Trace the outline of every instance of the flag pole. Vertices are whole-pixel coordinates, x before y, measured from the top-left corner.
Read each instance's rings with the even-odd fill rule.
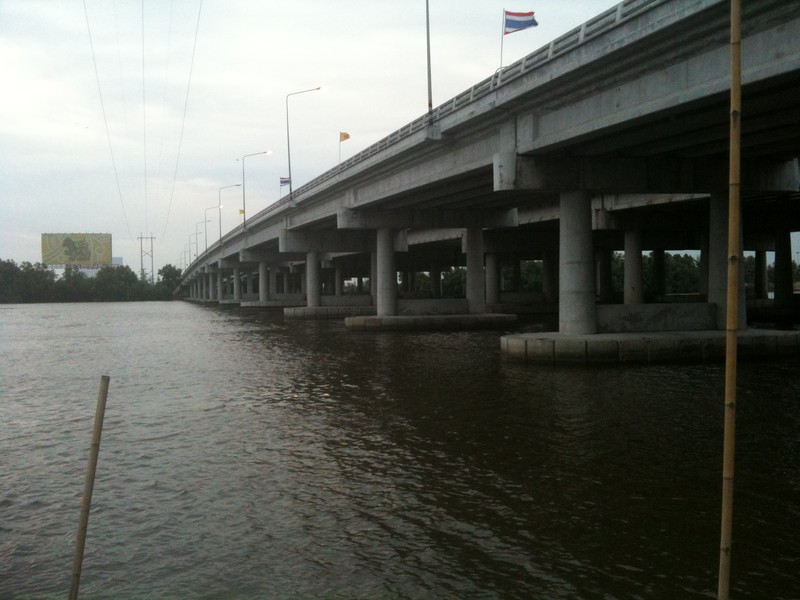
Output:
[[[432,86],[431,63],[430,25],[429,8],[429,0],[426,0],[426,25],[427,47],[427,73],[428,95],[428,122],[432,123]]]
[[[501,30],[501,38],[500,61],[500,65],[499,70],[502,71],[503,65],[504,36],[505,34],[505,17],[506,11],[504,7],[502,11]]]
[[[740,219],[741,109],[741,0],[730,0],[730,55],[731,69],[730,114],[728,252],[726,338],[726,357],[724,413],[723,473],[719,571],[717,600],[728,600],[730,588],[730,574],[735,446],[737,359],[737,336],[739,317],[740,241]]]

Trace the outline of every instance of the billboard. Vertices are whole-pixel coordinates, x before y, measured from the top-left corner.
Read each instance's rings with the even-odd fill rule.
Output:
[[[43,233],[41,237],[42,249],[42,262],[50,266],[63,265],[107,265],[112,263],[112,235],[105,233]]]

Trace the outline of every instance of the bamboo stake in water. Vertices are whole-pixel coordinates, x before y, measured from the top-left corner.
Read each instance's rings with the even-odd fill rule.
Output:
[[[75,555],[73,565],[72,577],[69,600],[77,600],[86,537],[94,482],[99,452],[106,401],[110,379],[108,375],[102,375],[98,397],[91,446],[81,510]]]
[[[739,313],[740,231],[740,184],[741,88],[741,0],[731,0],[731,32],[730,36],[731,58],[730,125],[728,255],[726,359],[725,381],[723,473],[720,556],[717,600],[728,600],[730,585],[730,563],[732,536],[733,494],[735,445],[737,359],[737,337]]]

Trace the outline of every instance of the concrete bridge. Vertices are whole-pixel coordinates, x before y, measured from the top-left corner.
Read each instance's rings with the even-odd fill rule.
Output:
[[[414,315],[517,313],[545,310],[557,311],[559,333],[575,335],[673,330],[716,330],[724,328],[726,295],[729,96],[729,3],[725,0],[626,0],[512,65],[496,73],[298,189],[229,232],[188,267],[182,277],[191,299],[249,306],[286,306],[286,315],[307,317],[369,315],[388,320]],[[766,252],[775,252],[775,304],[789,306],[793,301],[791,232],[800,230],[800,109],[800,3],[786,0],[745,1],[743,24],[742,157],[743,249],[756,252],[755,298],[766,298]],[[701,290],[683,302],[643,302],[642,252],[652,252],[656,273],[662,277],[665,251],[696,251],[701,258]],[[524,295],[500,283],[515,277],[523,260],[542,260],[542,292]],[[441,300],[441,273],[454,266],[466,266],[466,298]],[[624,294],[616,299],[611,287],[611,257],[616,250],[625,253]],[[430,275],[431,287],[423,296],[403,292],[403,285],[421,271]],[[344,293],[344,281],[358,282],[352,293]]]

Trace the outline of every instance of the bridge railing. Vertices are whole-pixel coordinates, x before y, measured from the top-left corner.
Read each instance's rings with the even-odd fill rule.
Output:
[[[295,198],[339,175],[353,166],[379,153],[397,143],[424,129],[431,119],[435,122],[492,93],[505,84],[601,35],[646,11],[670,0],[624,0],[619,3],[512,64],[503,68],[444,103],[433,109],[431,118],[428,114],[423,115],[306,183],[292,192]],[[253,224],[282,209],[290,200],[287,195],[249,218],[248,223]],[[239,226],[224,236],[222,242],[235,236],[243,226]],[[216,250],[218,242],[208,250]]]

